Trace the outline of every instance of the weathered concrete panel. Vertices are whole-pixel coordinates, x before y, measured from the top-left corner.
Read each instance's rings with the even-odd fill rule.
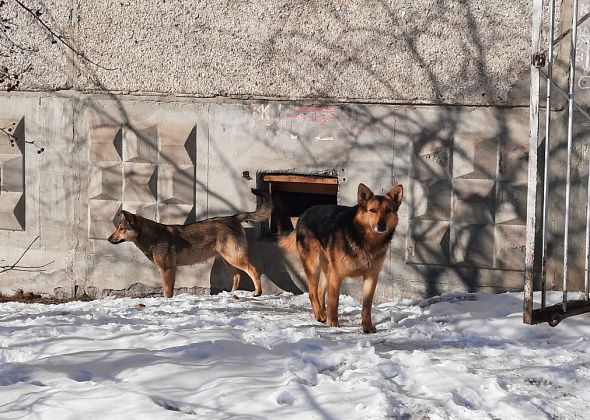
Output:
[[[131,284],[140,283],[150,288],[161,287],[160,275],[157,270],[132,244],[112,245],[105,240],[114,230],[113,220],[120,209],[136,212],[148,218],[166,223],[183,223],[194,220],[196,178],[195,171],[198,118],[203,106],[198,104],[132,101],[115,98],[95,100],[89,97],[76,99],[78,112],[75,128],[75,141],[82,145],[90,145],[90,150],[83,158],[87,167],[88,190],[81,193],[89,199],[88,217],[82,223],[88,225],[90,234],[83,241],[88,248],[87,252],[92,258],[85,267],[86,273],[79,281],[82,288],[110,289],[114,291],[128,288]],[[209,287],[208,274],[212,263],[181,269],[177,278],[177,287],[185,288],[198,287]],[[102,163],[102,156],[108,156],[107,166],[98,175],[95,168]],[[103,190],[97,195],[93,186],[99,179]],[[95,141],[102,146],[103,151],[96,153]],[[100,234],[95,234],[95,224],[100,227]]]
[[[76,277],[75,260],[79,252],[84,255],[84,245],[79,242],[81,237],[86,236],[86,230],[80,223],[80,173],[83,163],[79,158],[79,147],[72,140],[72,122],[73,108],[70,100],[55,97],[18,95],[0,98],[0,121],[15,122],[22,127],[16,133],[21,148],[20,157],[25,163],[9,170],[19,170],[18,183],[24,182],[24,202],[20,210],[19,222],[20,228],[12,230],[0,229],[0,265],[9,265],[15,262],[31,243],[31,247],[19,264],[26,267],[45,266],[31,273],[26,271],[10,271],[0,274],[0,292],[10,293],[18,289],[52,292],[59,287],[71,291]],[[3,151],[7,145],[7,140],[4,136],[0,142]],[[36,145],[45,149],[42,154],[36,153]],[[4,189],[0,194],[0,201],[4,200]]]
[[[407,237],[407,262],[416,272],[410,276],[430,282],[429,290],[439,290],[437,284],[447,283],[439,276],[448,277],[454,269],[466,288],[492,287],[480,282],[482,272],[486,279],[494,278],[496,290],[521,287],[522,277],[499,270],[522,270],[524,237],[524,210],[526,206],[526,185],[518,182],[527,176],[526,150],[528,135],[528,115],[526,109],[497,110],[488,109],[440,108],[419,108],[414,111],[402,110],[396,122],[396,136],[403,136],[411,145],[409,179],[405,205],[409,206],[409,233]],[[469,280],[459,273],[467,272],[462,267],[474,267],[478,274]],[[391,267],[393,274],[399,267]],[[496,276],[500,271],[506,276]]]

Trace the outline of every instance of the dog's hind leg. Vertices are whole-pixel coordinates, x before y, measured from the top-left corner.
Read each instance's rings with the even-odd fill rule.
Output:
[[[246,260],[244,262],[240,262],[241,264],[237,267],[239,268],[248,274],[253,281],[255,289],[252,293],[253,296],[259,296],[262,294],[262,290],[260,277],[255,267]]]
[[[325,312],[326,310],[326,304],[325,299],[326,301],[327,285],[328,287],[327,278],[328,274],[327,269],[327,261],[323,256],[320,260],[320,270],[322,274],[319,279],[318,288],[318,298],[321,309]]]
[[[318,298],[319,304],[321,308],[325,313],[326,309],[326,303],[327,283],[326,274],[322,274],[324,275],[320,275],[318,285]]]
[[[318,296],[318,285],[320,278],[321,269],[320,268],[319,251],[317,247],[305,246],[302,243],[298,242],[299,253],[300,253],[302,263],[306,276],[308,285],[309,297],[312,308],[312,311],[316,319],[320,322],[326,322],[326,315],[322,303],[324,299]]]
[[[239,289],[240,280],[241,278],[240,274],[240,270],[238,269],[228,262],[223,258],[221,258],[227,268],[232,276],[232,287],[231,291],[233,292]]]
[[[253,296],[260,296],[262,293],[261,282],[260,277],[256,269],[248,260],[244,255],[231,255],[227,254],[222,256],[230,265],[247,273],[253,281],[255,289],[252,293]],[[236,281],[234,275],[234,287],[236,287]],[[237,283],[239,284],[239,272],[238,277]]]

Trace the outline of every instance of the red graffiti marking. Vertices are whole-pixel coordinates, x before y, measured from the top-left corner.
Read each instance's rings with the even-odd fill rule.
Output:
[[[338,107],[334,106],[294,106],[290,109],[297,111],[336,111]]]
[[[309,120],[313,122],[318,124],[323,125],[330,121],[336,120],[336,113],[331,112],[329,113],[312,113],[308,114],[300,113],[294,114],[289,116],[289,118],[296,119]]]
[[[299,111],[299,112],[289,115],[289,118],[293,119],[297,119],[308,120],[312,122],[320,125],[324,125],[328,122],[336,119],[337,106],[315,106],[301,105],[299,106],[294,106],[289,109],[291,111]]]

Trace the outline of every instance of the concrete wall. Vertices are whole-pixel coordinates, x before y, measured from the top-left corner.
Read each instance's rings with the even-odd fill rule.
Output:
[[[76,56],[60,43],[51,44],[51,38],[29,13],[10,0],[2,13],[12,15],[14,23],[8,33],[15,42],[35,51],[15,50],[9,60],[2,60],[14,71],[33,65],[23,78],[21,88],[26,90],[69,89],[88,91],[113,91],[126,93],[187,94],[202,97],[226,96],[284,98],[290,99],[311,98],[389,102],[526,105],[530,16],[528,0],[487,2],[473,1],[398,0],[313,1],[298,2],[275,0],[265,2],[245,1],[149,1],[31,0],[26,3],[59,34],[98,66]]]
[[[51,263],[41,272],[13,272],[3,274],[1,288],[4,293],[15,287],[51,293],[84,290],[100,294],[125,289],[136,282],[153,288],[160,284],[156,269],[130,244],[115,246],[105,240],[113,230],[113,220],[120,207],[166,223],[176,223],[256,208],[256,201],[249,188],[257,186],[257,174],[267,171],[295,173],[332,173],[339,178],[339,203],[353,205],[359,181],[381,194],[397,183],[403,183],[407,192],[400,213],[400,222],[378,291],[380,300],[402,295],[436,294],[448,290],[502,290],[518,288],[522,282],[526,172],[527,110],[454,107],[418,107],[383,105],[302,105],[277,102],[165,100],[160,98],[120,97],[68,93],[63,95],[15,94],[0,98],[4,126],[17,122],[19,147],[3,149],[1,206],[4,210],[0,233],[5,261],[14,261],[37,234],[40,238],[19,264],[27,266]],[[303,289],[295,258],[283,257],[272,241],[259,240],[256,225],[249,232],[254,263],[271,279],[263,284],[266,292]],[[227,274],[210,263],[182,270],[177,287],[219,288],[228,282]],[[357,295],[361,282],[348,281],[346,290]],[[41,155],[28,141],[46,149]],[[11,179],[23,180],[22,186]],[[244,178],[244,170],[253,176]]]
[[[0,134],[0,265],[11,264],[39,236],[19,264],[26,266],[50,264],[32,272],[11,270],[0,274],[1,293],[19,289],[55,294],[151,293],[161,284],[156,270],[132,244],[110,245],[105,239],[113,230],[112,219],[121,207],[170,224],[256,208],[256,199],[248,191],[257,185],[257,173],[277,171],[305,174],[330,173],[339,179],[338,203],[353,205],[359,181],[380,193],[399,182],[407,188],[398,229],[376,293],[379,301],[398,296],[432,295],[452,290],[511,291],[522,287],[528,124],[528,74],[530,18],[529,1],[459,1],[243,2],[158,2],[36,0],[29,3],[54,30],[95,65],[52,40],[31,15],[10,1],[1,12],[12,18],[11,39],[29,50],[18,49],[0,62],[14,72],[23,71],[19,92],[0,94],[0,127],[14,127],[17,145],[10,147],[8,133]],[[296,258],[283,255],[272,241],[260,238],[258,225],[247,229],[254,263],[266,275],[263,292],[305,290]],[[197,292],[229,287],[229,276],[217,261],[181,269],[176,287]],[[344,290],[358,297],[361,282],[348,280]],[[32,142],[46,150],[40,155]]]

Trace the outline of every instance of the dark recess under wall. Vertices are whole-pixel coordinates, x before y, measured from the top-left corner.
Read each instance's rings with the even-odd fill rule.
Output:
[[[290,219],[294,227],[298,217],[306,210],[314,205],[329,204],[337,204],[338,181],[336,177],[324,177],[312,175],[301,175],[287,174],[283,175],[271,174],[263,174],[261,178],[263,182],[263,188],[268,191],[272,198],[279,201],[284,208],[283,211]],[[275,237],[279,228],[279,223],[275,211],[268,223],[263,225],[262,232],[262,236],[267,237]],[[285,225],[280,228],[285,230]],[[285,221],[280,222],[284,225]]]

